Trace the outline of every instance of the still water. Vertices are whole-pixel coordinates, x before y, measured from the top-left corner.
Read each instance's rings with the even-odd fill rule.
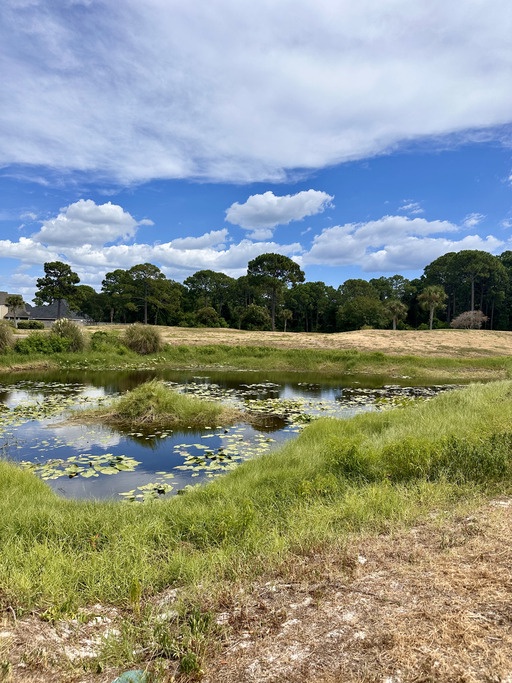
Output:
[[[396,379],[360,377],[330,379],[296,373],[226,372],[86,372],[33,375],[0,376],[0,457],[12,460],[33,471],[63,497],[128,500],[135,501],[175,494],[226,472],[245,460],[262,454],[293,437],[310,421],[321,416],[346,418],[363,411],[376,410],[414,398],[429,397],[452,386],[440,385],[428,387],[410,386],[406,378]],[[160,429],[149,431],[123,431],[96,425],[66,424],[69,413],[107,403],[119,395],[156,376],[174,389],[248,410],[260,416],[257,428],[244,423],[201,431],[176,432]]]

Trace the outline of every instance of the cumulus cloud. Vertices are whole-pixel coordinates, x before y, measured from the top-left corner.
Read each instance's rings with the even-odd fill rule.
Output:
[[[175,0],[127,1],[122,3],[62,2],[3,0],[0,38],[3,101],[10,103],[0,113],[0,164],[32,166],[39,177],[44,176],[36,167],[94,172],[100,177],[128,183],[156,178],[203,178],[240,181],[284,179],[288,169],[312,169],[380,153],[404,141],[499,126],[512,120],[512,62],[510,48],[512,17],[508,0],[417,3],[406,0],[361,0],[354,4],[332,0],[241,3],[237,0],[220,0],[197,11],[195,4]]]
[[[71,246],[85,243],[93,245],[99,245],[120,240],[126,240],[134,236],[138,223],[132,216],[121,207],[110,202],[99,206],[92,200],[81,200],[62,209],[57,217],[44,221],[41,230],[32,236],[33,241],[57,247]],[[142,224],[148,224],[147,218]]]
[[[197,237],[180,237],[166,243],[124,243],[118,241],[134,233],[137,221],[120,207],[107,204],[100,206],[89,200],[82,200],[61,211],[56,218],[46,221],[41,231],[30,237],[21,237],[16,241],[0,239],[0,252],[3,258],[10,258],[19,261],[18,272],[12,276],[11,283],[16,284],[24,295],[33,296],[36,278],[23,272],[29,268],[50,261],[65,261],[79,275],[81,282],[99,289],[106,273],[118,268],[127,269],[137,264],[148,262],[155,264],[170,278],[181,280],[199,270],[212,269],[236,277],[245,274],[248,261],[263,253],[270,252],[280,253],[290,257],[300,255],[304,248],[298,243],[280,244],[272,241],[256,242],[246,239],[236,243],[229,243],[228,229],[213,230]]]
[[[333,266],[358,265],[366,272],[396,272],[421,269],[433,260],[446,252],[467,249],[477,249],[493,252],[503,246],[504,242],[491,235],[484,238],[478,235],[466,236],[462,239],[451,239],[445,235],[459,231],[459,227],[447,221],[428,221],[422,218],[410,218],[402,216],[386,216],[378,220],[365,223],[354,223],[327,228],[314,238],[311,248],[303,257],[303,264],[320,264]]]
[[[176,238],[170,243],[174,249],[193,250],[202,249],[210,247],[216,247],[223,244],[226,240],[228,236],[228,229],[220,229],[222,230],[210,231],[210,232],[198,237],[194,237]]]
[[[272,235],[272,229],[279,225],[285,225],[322,212],[331,205],[333,197],[324,192],[311,189],[306,191],[302,191],[294,195],[276,196],[272,191],[250,196],[244,204],[235,202],[226,210],[226,221],[251,231],[249,237],[259,240],[269,239]]]

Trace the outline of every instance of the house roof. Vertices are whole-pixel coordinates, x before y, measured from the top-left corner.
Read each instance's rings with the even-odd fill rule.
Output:
[[[29,318],[43,320],[45,319],[54,320],[58,318],[58,302],[56,301],[51,304],[42,306],[32,306],[28,304],[26,306],[29,316]],[[82,319],[82,316],[70,309],[66,300],[62,300],[60,310],[60,318]]]

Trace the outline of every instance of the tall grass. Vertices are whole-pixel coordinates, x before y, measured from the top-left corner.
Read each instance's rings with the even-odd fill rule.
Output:
[[[51,334],[68,341],[68,346],[67,350],[74,352],[84,351],[86,348],[90,340],[88,334],[87,336],[81,326],[71,320],[64,318],[55,321],[52,326],[51,330]]]
[[[12,348],[14,344],[14,334],[11,326],[4,322],[0,322],[0,353],[6,352]]]
[[[221,404],[178,393],[156,379],[143,384],[128,392],[118,399],[106,409],[97,409],[81,411],[75,416],[78,421],[86,421],[90,420],[120,426],[133,426],[144,427],[158,425],[165,427],[177,429],[182,428],[191,428],[200,429],[230,423],[240,418],[240,412],[223,406]]]
[[[201,368],[256,370],[279,372],[292,371],[313,372],[318,375],[341,376],[349,374],[379,375],[383,377],[404,376],[416,381],[459,381],[505,379],[512,378],[512,358],[506,356],[479,358],[440,358],[408,356],[387,356],[380,352],[369,353],[351,350],[297,349],[281,349],[264,346],[258,347],[219,345],[191,346],[160,346],[159,340],[154,345],[149,338],[156,330],[150,326],[134,325],[126,329],[136,338],[129,349],[126,336],[103,331],[92,334],[90,349],[84,352],[66,353],[70,346],[63,341],[54,347],[47,339],[51,336],[45,331],[18,341],[15,347],[20,353],[8,350],[0,354],[0,369],[33,365],[41,360],[59,367],[82,369],[86,367],[98,370],[147,367],[180,369]]]
[[[347,533],[362,529],[383,529],[415,519],[419,513],[461,498],[495,490],[509,490],[511,482],[510,446],[512,442],[512,382],[501,382],[441,395],[431,401],[377,414],[365,414],[346,421],[323,419],[309,425],[296,441],[275,452],[246,463],[223,478],[176,498],[140,505],[61,500],[31,474],[0,461],[0,604],[18,609],[49,608],[71,611],[86,603],[105,602],[129,606],[135,584],[145,597],[171,585],[187,586],[190,593],[198,583],[219,591],[226,581],[251,577],[282,561],[290,553],[302,552],[315,545],[340,542]]]
[[[154,326],[144,325],[139,323],[135,323],[127,327],[122,337],[122,341],[126,347],[135,352],[142,355],[147,355],[157,353],[162,347],[162,340],[160,330]]]

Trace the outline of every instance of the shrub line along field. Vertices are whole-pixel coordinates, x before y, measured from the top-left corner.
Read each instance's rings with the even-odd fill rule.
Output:
[[[512,478],[512,380],[468,387],[383,412],[362,414],[348,420],[321,418],[306,426],[298,438],[277,451],[247,462],[224,477],[174,498],[142,504],[86,502],[61,499],[32,474],[0,460],[0,607],[3,621],[0,631],[0,680],[25,683],[43,680],[71,683],[109,683],[126,669],[136,669],[139,682],[204,681],[212,683],[289,681],[293,683],[455,681],[469,683],[512,680],[511,614],[508,605],[512,557],[505,540],[510,537]],[[475,344],[483,356],[496,342],[503,350],[482,363],[508,373],[506,346],[511,338],[507,333],[448,331],[454,360],[465,343]],[[373,360],[390,365],[382,349],[373,348],[378,336],[371,331],[364,350],[380,351]],[[259,348],[281,333],[257,333]],[[273,350],[260,358],[272,370]],[[199,331],[212,347],[214,331]],[[429,344],[438,331],[426,335]],[[167,332],[179,337],[181,329]]]

